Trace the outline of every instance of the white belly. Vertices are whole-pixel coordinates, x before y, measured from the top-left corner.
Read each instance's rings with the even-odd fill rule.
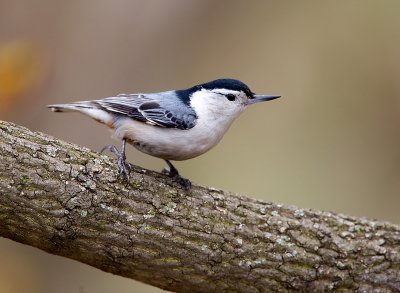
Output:
[[[127,118],[118,121],[114,124],[116,136],[121,139],[126,137],[134,147],[147,154],[160,158],[170,160],[184,160],[193,158],[206,152],[216,145],[221,139],[231,124],[232,121],[225,123],[225,125],[215,125],[218,121],[210,121],[196,124],[192,129],[184,130],[169,128],[164,128],[150,125]]]

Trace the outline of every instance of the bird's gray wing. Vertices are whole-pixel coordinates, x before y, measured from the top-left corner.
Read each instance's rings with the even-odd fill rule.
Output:
[[[143,122],[160,127],[184,129],[191,129],[196,123],[197,117],[194,111],[182,103],[181,106],[178,101],[172,102],[168,101],[165,96],[154,94],[122,94],[118,96],[95,101],[102,109]]]

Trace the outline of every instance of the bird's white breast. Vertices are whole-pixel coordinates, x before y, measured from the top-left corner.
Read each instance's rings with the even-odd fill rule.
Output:
[[[130,140],[132,145],[141,151],[150,155],[161,158],[171,160],[184,160],[196,157],[206,152],[216,145],[221,139],[229,126],[223,128],[219,127],[215,127],[215,121],[206,121],[198,123],[192,128],[187,130],[183,130],[171,128],[164,128],[150,125],[127,118],[124,118],[114,124],[117,138],[126,138]]]

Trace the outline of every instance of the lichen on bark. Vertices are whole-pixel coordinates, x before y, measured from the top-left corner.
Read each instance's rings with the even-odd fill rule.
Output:
[[[392,224],[337,214],[269,203],[214,189],[195,186],[189,191],[182,189],[164,175],[134,166],[131,172],[131,180],[128,184],[119,178],[114,159],[7,122],[0,122],[0,236],[33,246],[51,253],[71,258],[109,272],[144,282],[165,289],[180,292],[285,292],[294,291],[313,292],[336,291],[379,292],[400,292],[400,228]]]

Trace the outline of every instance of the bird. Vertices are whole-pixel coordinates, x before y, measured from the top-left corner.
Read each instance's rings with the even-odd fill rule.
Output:
[[[176,182],[186,189],[191,189],[191,180],[182,177],[171,161],[179,161],[191,159],[205,153],[217,145],[234,121],[245,109],[254,104],[265,101],[270,101],[281,97],[277,95],[258,95],[252,92],[246,84],[236,79],[228,78],[222,78],[199,84],[186,89],[178,90],[172,90],[154,93],[121,94],[96,100],[81,101],[63,104],[47,105],[53,112],[79,112],[88,116],[112,129],[115,137],[122,142],[119,150],[113,145],[106,145],[101,152],[108,150],[117,156],[119,174],[129,181],[130,166],[126,162],[125,148],[127,143],[144,153],[165,160],[168,166],[163,172],[167,174]]]

